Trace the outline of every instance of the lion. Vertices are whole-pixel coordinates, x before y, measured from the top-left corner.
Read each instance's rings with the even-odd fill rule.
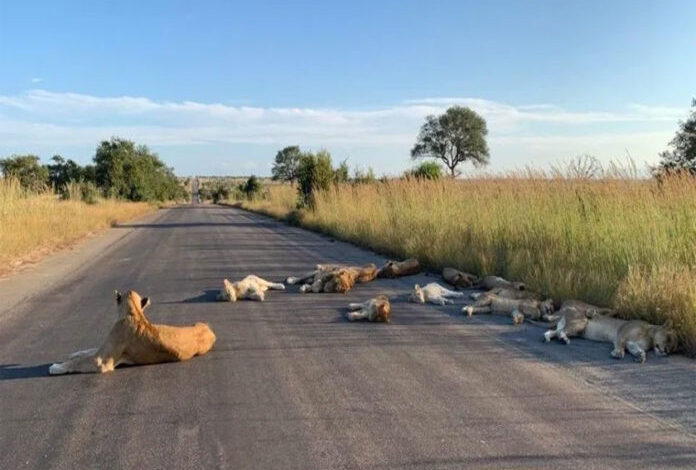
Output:
[[[534,320],[539,320],[552,313],[554,309],[553,300],[549,299],[542,301],[531,299],[511,299],[502,297],[489,293],[483,293],[472,305],[464,306],[461,311],[470,317],[475,313],[488,313],[507,314],[512,316],[515,324],[519,324],[520,314],[525,318],[530,318]]]
[[[461,288],[465,288],[474,287],[479,284],[480,281],[478,277],[472,274],[466,273],[449,267],[445,267],[442,272],[442,276],[445,281],[449,284],[456,287]]]
[[[397,278],[417,274],[420,270],[420,265],[417,259],[412,258],[400,262],[391,260],[386,263],[378,272],[378,277],[383,278]]]
[[[357,266],[329,265],[318,265],[316,270],[299,277],[288,277],[287,282],[291,284],[304,282],[300,287],[300,293],[319,293],[323,292],[330,293],[348,293],[356,283],[365,283],[374,280],[377,276],[378,271],[376,265],[369,264],[361,267]]]
[[[265,300],[265,293],[268,289],[275,290],[285,290],[285,286],[281,283],[275,283],[267,281],[255,275],[249,275],[240,281],[235,282],[231,282],[227,279],[223,279],[223,288],[217,296],[217,300],[233,302],[244,299],[263,301]]]
[[[493,294],[501,298],[514,299],[521,299],[542,300],[541,294],[527,290],[520,290],[510,287],[498,287],[485,292],[475,292],[470,294],[470,299],[477,300],[483,296],[489,294]]]
[[[142,298],[137,292],[130,290],[124,295],[115,290],[119,318],[112,328],[104,344],[99,348],[94,348],[73,353],[66,362],[52,364],[49,369],[51,376],[70,373],[104,373],[113,371],[120,364],[141,365],[188,360],[194,356],[206,354],[212,347],[217,337],[206,323],[197,323],[191,326],[176,326],[152,324],[144,315],[144,311],[150,304],[149,297]]]
[[[491,290],[500,287],[507,287],[519,290],[526,290],[526,285],[522,282],[515,282],[509,281],[501,277],[497,276],[485,276],[481,281],[478,286],[480,288],[484,290]]]
[[[465,297],[463,293],[450,290],[442,286],[435,282],[432,282],[423,287],[416,283],[411,294],[407,300],[410,302],[425,304],[426,302],[442,306],[453,303],[452,298],[460,298]]]
[[[570,336],[579,336],[589,340],[612,343],[614,347],[610,355],[617,359],[622,359],[627,349],[637,362],[644,363],[646,359],[646,351],[653,350],[657,356],[665,356],[676,351],[678,347],[678,338],[671,320],[667,320],[663,325],[654,325],[641,320],[625,320],[599,314],[589,318],[582,312],[571,307],[559,312],[555,330],[549,330],[543,335],[546,342],[557,336],[568,345]]]
[[[364,302],[349,304],[349,310],[346,315],[347,319],[351,321],[363,320],[367,320],[371,322],[382,322],[389,323],[391,312],[389,298],[385,295],[380,294],[375,297]]]
[[[613,316],[617,313],[613,309],[600,307],[578,300],[565,300],[561,305],[560,310],[570,307],[575,309],[586,314],[590,318],[595,315],[600,314],[608,316]]]

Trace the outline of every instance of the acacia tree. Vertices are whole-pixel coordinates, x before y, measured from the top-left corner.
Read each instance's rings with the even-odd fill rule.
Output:
[[[288,146],[277,152],[274,165],[272,169],[272,179],[291,182],[296,180],[298,176],[298,168],[301,156],[301,152],[299,146]]]
[[[452,177],[456,177],[458,173],[456,169],[460,163],[470,161],[476,166],[486,165],[489,160],[489,151],[485,138],[487,134],[486,121],[474,111],[466,107],[452,106],[444,114],[437,116],[428,116],[420,131],[417,141],[411,151],[412,158],[435,158],[441,160],[448,169]]]
[[[673,149],[665,151],[660,154],[661,160],[656,172],[658,174],[666,172],[681,171],[687,171],[692,174],[696,175],[696,99],[692,99],[692,109],[689,117],[684,121],[679,123],[679,129],[669,145]]]

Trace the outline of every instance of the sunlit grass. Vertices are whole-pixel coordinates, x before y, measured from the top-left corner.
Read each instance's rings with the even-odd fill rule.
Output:
[[[37,260],[45,254],[70,245],[91,232],[95,232],[110,227],[112,223],[128,220],[154,210],[154,206],[144,203],[136,203],[112,200],[99,200],[93,204],[88,204],[78,199],[61,200],[52,191],[39,194],[28,193],[22,190],[16,180],[8,180],[0,178],[0,274],[5,273],[23,263]]]

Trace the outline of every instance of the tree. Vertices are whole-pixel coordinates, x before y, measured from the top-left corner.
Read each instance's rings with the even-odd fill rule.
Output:
[[[134,142],[113,137],[110,141],[103,141],[98,147],[94,158],[96,183],[104,191],[107,196],[123,198],[135,201],[159,201],[186,198],[186,190],[179,183],[172,169],[166,166],[159,158],[157,154],[152,152],[144,145],[136,146]]]
[[[343,183],[348,182],[350,178],[349,173],[349,167],[346,159],[342,161],[338,168],[334,172],[334,182],[338,184],[339,183]]]
[[[288,146],[277,152],[274,165],[272,169],[272,179],[291,182],[297,180],[297,175],[299,162],[302,155],[299,146]]]
[[[487,165],[489,158],[489,153],[486,141],[487,129],[485,120],[471,109],[465,107],[455,106],[449,108],[445,113],[439,116],[426,116],[426,123],[422,126],[416,143],[411,152],[412,159],[431,157],[441,160],[449,170],[451,176],[455,178],[458,174],[456,168],[460,163],[470,161],[476,166]]]
[[[79,182],[85,179],[84,169],[77,163],[70,159],[66,160],[59,155],[54,155],[51,160],[54,163],[46,165],[48,172],[49,181],[57,191],[63,191],[68,183],[73,182]]]
[[[310,207],[314,205],[314,196],[317,191],[322,190],[328,190],[335,178],[335,172],[332,166],[332,162],[330,153],[324,149],[315,154],[310,152],[302,154],[298,165],[297,178],[299,184],[298,189],[298,193],[300,200],[300,204]]]
[[[666,150],[660,154],[661,161],[656,171],[657,174],[682,171],[687,171],[696,176],[696,99],[692,99],[692,108],[689,116],[686,120],[679,123],[679,129],[669,145],[673,150]]]
[[[437,162],[433,161],[427,161],[414,168],[406,172],[404,176],[408,178],[408,177],[412,177],[418,179],[423,179],[436,180],[441,178],[442,174],[442,168]]]
[[[12,155],[10,158],[0,159],[0,170],[5,177],[10,177],[17,178],[22,187],[31,191],[41,191],[45,189],[48,183],[49,173],[47,168],[39,164],[39,157],[34,155]]]

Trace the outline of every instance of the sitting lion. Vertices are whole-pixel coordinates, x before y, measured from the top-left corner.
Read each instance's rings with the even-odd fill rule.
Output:
[[[374,280],[377,276],[377,266],[373,264],[369,264],[362,267],[356,266],[328,265],[318,265],[316,270],[299,277],[289,277],[286,282],[293,284],[302,282],[304,284],[300,286],[300,292],[305,293],[311,292],[316,293],[326,292],[327,293],[347,293],[357,283],[365,283]]]
[[[434,282],[432,282],[423,287],[416,283],[412,293],[407,300],[410,302],[419,303],[423,304],[427,302],[438,305],[443,305],[452,304],[453,302],[450,298],[459,298],[464,297],[463,293],[450,290]]]
[[[442,272],[442,276],[445,281],[451,285],[456,287],[463,288],[467,288],[476,286],[480,282],[478,277],[472,274],[466,273],[449,267],[445,267]]]
[[[490,290],[501,287],[506,287],[515,289],[520,290],[525,290],[526,288],[525,284],[521,282],[512,282],[498,276],[485,276],[480,282],[478,287],[484,290]]]
[[[390,314],[391,314],[389,298],[385,295],[379,295],[374,298],[360,303],[349,303],[349,311],[346,315],[347,319],[351,321],[363,320],[367,320],[371,322],[383,322],[390,323]]]
[[[475,313],[488,313],[507,314],[512,316],[513,320],[516,324],[520,323],[520,314],[528,318],[535,320],[541,319],[554,312],[553,301],[549,299],[542,301],[531,299],[513,299],[502,297],[489,293],[483,293],[472,305],[464,306],[461,311],[471,317]]]
[[[584,313],[572,307],[568,307],[549,317],[555,323],[555,330],[549,330],[543,334],[546,342],[557,336],[568,345],[570,336],[577,336],[596,341],[613,343],[612,357],[619,359],[624,358],[626,349],[633,355],[636,361],[643,363],[646,359],[646,351],[653,349],[656,355],[663,356],[676,351],[678,346],[678,339],[671,320],[667,320],[663,325],[653,325],[641,320],[624,320],[600,314],[594,314],[590,319]]]
[[[217,300],[233,302],[244,299],[264,301],[265,297],[265,293],[268,289],[277,290],[285,290],[285,286],[281,283],[275,283],[267,281],[255,275],[249,275],[240,281],[235,282],[231,282],[227,279],[223,279],[223,288],[217,296]]]
[[[386,263],[378,272],[378,277],[383,278],[395,278],[417,274],[420,270],[420,265],[417,259],[412,258],[400,262],[391,260]]]
[[[136,291],[128,291],[124,296],[116,290],[116,300],[119,312],[119,318],[112,328],[104,344],[100,347],[73,353],[66,362],[55,363],[49,367],[49,374],[56,375],[70,373],[103,373],[112,371],[120,364],[140,365],[187,360],[195,356],[207,353],[212,347],[216,339],[215,335],[206,323],[197,323],[191,326],[175,326],[151,324],[144,315],[144,310],[150,303],[149,298],[141,298]]]

